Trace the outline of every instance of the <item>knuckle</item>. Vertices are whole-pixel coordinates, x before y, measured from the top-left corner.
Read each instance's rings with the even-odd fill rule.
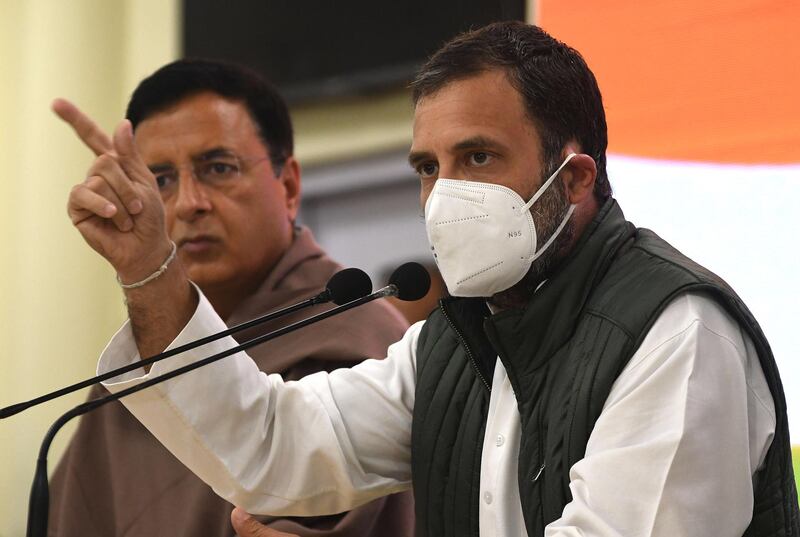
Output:
[[[97,157],[96,162],[96,166],[103,168],[108,168],[113,165],[114,159],[110,154],[104,153]]]
[[[81,184],[76,186],[80,187],[84,187],[96,192],[100,190],[104,187],[106,183],[105,179],[101,176],[97,175],[91,175]]]

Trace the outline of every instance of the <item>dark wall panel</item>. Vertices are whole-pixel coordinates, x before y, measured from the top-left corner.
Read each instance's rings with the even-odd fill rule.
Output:
[[[419,65],[445,41],[460,32],[497,20],[524,19],[524,0],[393,0],[285,1],[241,0],[224,3],[212,0],[184,0],[184,55],[228,59],[244,63],[260,71],[281,88],[287,98],[294,101],[350,94],[398,86],[408,82]]]

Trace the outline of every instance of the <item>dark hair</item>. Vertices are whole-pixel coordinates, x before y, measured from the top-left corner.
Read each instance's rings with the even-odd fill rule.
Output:
[[[543,166],[557,166],[561,158],[561,152],[567,142],[574,138],[581,146],[581,150],[594,158],[597,166],[597,176],[594,193],[596,198],[602,202],[612,195],[606,169],[607,128],[601,95],[595,77],[577,51],[552,37],[540,28],[517,21],[495,23],[460,35],[444,45],[423,65],[412,84],[414,105],[423,97],[434,93],[449,83],[492,69],[505,69],[511,82],[524,98],[529,118],[537,128],[542,140]]]
[[[240,101],[246,106],[257,128],[258,134],[268,150],[273,166],[279,169],[288,157],[293,154],[293,129],[286,104],[275,88],[257,73],[243,66],[221,61],[201,59],[182,59],[163,66],[141,82],[134,91],[129,102],[126,115],[135,129],[140,122],[185,98],[198,93],[209,91],[231,100]]]

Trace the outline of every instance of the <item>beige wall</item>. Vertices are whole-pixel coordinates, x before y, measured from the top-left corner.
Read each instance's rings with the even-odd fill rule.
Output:
[[[108,127],[119,119],[133,82],[177,55],[178,0],[139,0],[0,0],[0,177],[0,303],[0,407],[25,399],[92,374],[98,352],[125,316],[111,270],[86,247],[66,217],[65,204],[71,184],[80,181],[92,158],[48,109],[54,96],[70,97]],[[83,392],[0,422],[0,537],[24,535],[28,494],[39,444],[51,421],[86,397]],[[52,470],[72,429],[59,434],[49,459]]]
[[[409,90],[401,89],[360,98],[345,99],[293,108],[291,112],[296,135],[296,154],[305,167],[349,159],[357,159],[377,152],[409,148],[411,142],[413,109]]]

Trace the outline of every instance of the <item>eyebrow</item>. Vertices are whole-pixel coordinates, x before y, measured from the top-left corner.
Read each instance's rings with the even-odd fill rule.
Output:
[[[409,153],[408,160],[409,165],[414,169],[422,162],[427,160],[431,160],[433,157],[432,153],[425,151],[413,151]]]
[[[457,143],[450,150],[457,151],[468,149],[483,149],[487,148],[504,149],[507,147],[495,139],[480,135],[468,138]]]
[[[478,135],[459,141],[450,148],[451,153],[470,149],[491,149],[506,150],[506,146],[494,139],[482,135]],[[416,168],[422,161],[434,159],[434,155],[428,151],[413,151],[409,153],[408,160],[409,164],[412,168]]]
[[[236,154],[231,150],[222,146],[216,147],[196,155],[192,155],[192,160],[207,160],[215,157],[226,156],[233,156]]]
[[[216,157],[225,156],[231,156],[235,155],[231,150],[223,146],[219,146],[202,152],[191,157],[192,161],[199,161],[208,160]],[[161,162],[152,165],[148,165],[148,168],[153,172],[161,172],[171,170],[175,168],[174,164],[170,162]]]

